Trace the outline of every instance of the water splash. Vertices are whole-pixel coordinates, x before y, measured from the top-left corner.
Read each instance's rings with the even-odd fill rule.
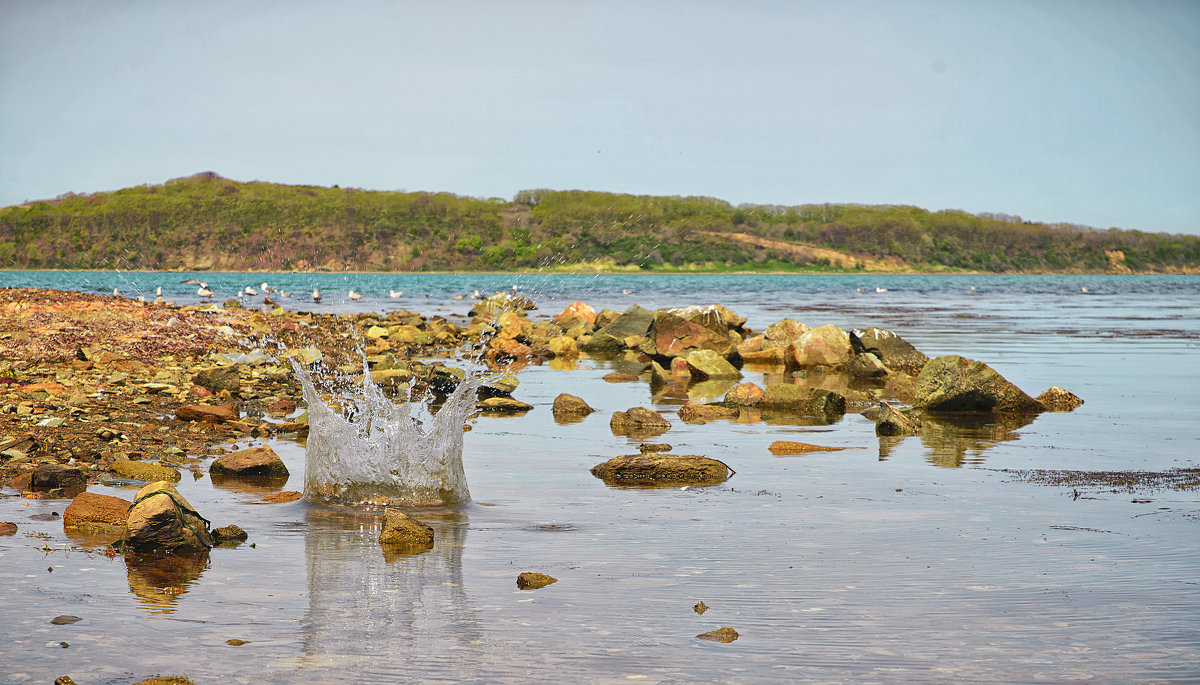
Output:
[[[483,380],[469,373],[435,410],[435,397],[425,392],[414,395],[410,384],[406,402],[394,403],[372,380],[364,356],[362,377],[358,380],[313,371],[320,365],[305,366],[290,359],[308,405],[310,429],[306,451],[304,496],[311,502],[340,505],[455,506],[469,501],[470,496],[462,462],[463,424],[475,407],[476,392]]]

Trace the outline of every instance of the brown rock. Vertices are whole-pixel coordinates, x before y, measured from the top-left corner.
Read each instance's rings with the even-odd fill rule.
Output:
[[[65,528],[79,527],[84,528],[93,527],[112,530],[125,530],[126,519],[131,502],[118,497],[87,492],[81,492],[63,512],[63,524]]]
[[[241,450],[220,457],[211,464],[209,470],[210,474],[226,476],[286,478],[289,474],[287,467],[279,456],[270,446],[264,445],[253,448]]]
[[[190,421],[220,423],[237,420],[238,416],[236,408],[228,404],[223,405],[186,405],[179,407],[176,411],[176,419]]]
[[[732,473],[728,466],[718,460],[696,455],[648,454],[618,456],[594,467],[589,471],[610,485],[672,486],[679,485],[714,485],[725,481]]]
[[[215,543],[228,542],[241,542],[248,539],[248,534],[237,525],[230,525],[212,530],[212,537]]]
[[[553,318],[554,322],[566,327],[577,321],[584,321],[590,327],[595,325],[597,316],[596,311],[589,305],[585,303],[576,301],[572,303],[565,308],[563,312]]]
[[[635,382],[639,380],[639,377],[633,374],[618,372],[612,372],[602,377],[602,380],[612,383]]]
[[[53,463],[38,465],[32,473],[30,481],[30,490],[45,491],[61,488],[65,490],[80,490],[86,488],[86,479],[83,472],[79,469],[62,464]]]
[[[1045,406],[1048,411],[1057,412],[1067,412],[1072,411],[1085,403],[1082,399],[1070,392],[1058,386],[1054,386],[1049,388],[1036,398],[1038,402]]]
[[[522,590],[531,590],[538,589],[557,582],[557,579],[544,574],[533,572],[523,572],[518,575],[516,583],[518,588]]]
[[[554,401],[552,411],[556,420],[585,416],[595,411],[583,399],[573,395],[562,393],[557,396]]]
[[[697,638],[712,641],[727,643],[737,640],[739,636],[735,629],[728,627],[723,627],[716,630],[701,634],[696,636]]]
[[[303,493],[296,491],[283,491],[285,492],[274,493],[263,497],[262,501],[269,503],[286,503],[295,501],[300,499],[303,497]]]
[[[639,445],[639,451],[643,453],[650,453],[669,452],[672,448],[672,446],[668,444],[662,444],[644,443]]]
[[[693,611],[698,614],[701,615],[708,610],[708,606],[702,601],[698,601],[693,607]]]
[[[383,524],[379,539],[380,544],[421,545],[431,545],[434,540],[434,532],[432,527],[409,517],[397,509],[389,507],[385,509]]]
[[[836,366],[846,364],[850,359],[852,351],[848,332],[831,325],[825,325],[811,330],[803,334],[792,343],[790,363],[798,368],[804,369],[820,366]]]
[[[17,524],[10,522],[0,522],[0,536],[14,535],[18,530]]]
[[[240,388],[240,367],[237,364],[212,368],[201,371],[194,376],[193,383],[205,388],[214,393],[218,393],[223,390],[227,390],[231,392],[237,392]]]
[[[476,406],[480,411],[488,413],[521,413],[533,410],[534,406],[509,397],[493,397],[477,402]]]
[[[798,454],[816,452],[823,452],[838,451],[848,449],[844,447],[832,447],[815,445],[801,442],[789,441],[784,441],[780,440],[772,443],[768,448],[771,453],[777,456]]]
[[[660,413],[647,408],[635,407],[623,412],[614,412],[610,420],[610,428],[614,434],[620,435],[635,432],[652,432],[656,431],[660,433],[669,430],[670,424]]]

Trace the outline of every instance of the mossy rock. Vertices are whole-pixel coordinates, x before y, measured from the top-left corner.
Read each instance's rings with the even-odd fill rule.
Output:
[[[589,471],[609,485],[664,486],[693,485],[714,485],[722,483],[734,473],[724,462],[704,456],[694,455],[677,455],[658,453],[643,453],[618,456],[594,467]]]

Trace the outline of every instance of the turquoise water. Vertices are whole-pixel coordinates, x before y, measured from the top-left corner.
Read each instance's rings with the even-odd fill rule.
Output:
[[[551,315],[576,298],[609,309],[724,303],[760,327],[787,316],[812,324],[890,327],[930,355],[957,353],[987,362],[1030,393],[1061,384],[1088,402],[1070,414],[1045,414],[1022,426],[945,426],[928,434],[881,445],[868,420],[852,414],[828,426],[775,423],[686,425],[673,414],[682,398],[654,397],[645,383],[613,384],[600,380],[610,370],[638,370],[632,361],[585,361],[570,371],[535,366],[521,372],[517,397],[536,406],[523,417],[481,418],[464,438],[464,463],[474,501],[463,509],[423,514],[438,536],[433,550],[414,556],[386,556],[376,542],[378,516],[292,504],[255,505],[263,493],[214,486],[207,477],[181,486],[189,501],[218,525],[238,523],[257,546],[214,550],[204,563],[170,572],[87,553],[54,522],[32,518],[64,508],[66,501],[27,501],[6,490],[0,498],[0,521],[16,521],[22,530],[0,542],[0,682],[48,682],[68,672],[79,682],[128,683],[159,673],[189,675],[198,682],[1013,682],[1195,682],[1200,669],[1200,493],[1164,490],[1136,494],[1090,487],[1077,499],[1071,489],[1020,482],[1003,468],[1166,469],[1200,463],[1200,428],[1190,411],[1200,397],[1200,276],[763,276],[243,275],[201,274],[218,293],[265,281],[303,293],[319,286],[328,311],[405,308],[428,313],[464,314],[471,304],[452,295],[519,287]],[[659,439],[682,453],[709,454],[738,471],[726,484],[708,489],[612,489],[590,475],[588,468],[635,446],[607,428],[610,412],[649,405],[665,413],[673,428]],[[69,274],[0,272],[0,284],[152,292],[161,281],[170,299],[187,302],[181,274]],[[557,425],[549,405],[563,391],[582,396],[601,411],[578,424]],[[778,438],[853,448],[838,452],[774,458],[765,447]],[[301,490],[304,448],[273,441],[294,476],[282,489]],[[560,582],[533,593],[516,589],[515,576],[526,569],[548,573]],[[741,636],[730,645],[697,640],[697,633],[732,626]],[[318,307],[294,295],[284,306],[315,311]],[[357,303],[331,295],[352,288],[365,294]],[[63,627],[49,622],[61,613],[84,619]],[[701,599],[711,608],[701,616],[690,610]]]

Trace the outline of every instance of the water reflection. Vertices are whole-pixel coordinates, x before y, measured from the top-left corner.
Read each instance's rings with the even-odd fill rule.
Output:
[[[152,614],[170,614],[174,612],[179,598],[188,592],[189,587],[198,580],[209,564],[208,550],[193,554],[147,555],[124,555],[130,589],[137,597],[140,604]]]
[[[463,649],[484,638],[480,618],[470,607],[463,583],[462,556],[466,538],[466,513],[452,510],[415,512],[411,515],[435,528],[435,541],[432,547],[414,549],[377,543],[382,514],[309,507],[305,548],[310,601],[303,623],[303,653],[319,663],[332,656],[375,655],[379,635],[386,635],[390,658],[385,660],[394,667],[396,658],[442,657],[454,649]],[[353,660],[355,668],[370,669],[366,661]]]
[[[981,465],[985,460],[984,453],[998,443],[1017,440],[1020,436],[1017,430],[1035,421],[1036,415],[1007,415],[986,413],[936,414],[922,414],[919,438],[928,451],[925,456],[926,461],[934,466],[949,468],[959,468],[965,465]],[[879,436],[879,461],[889,459],[894,448],[904,441],[904,436]]]
[[[288,483],[288,477],[268,477],[262,476],[250,477],[215,474],[210,474],[210,478],[214,487],[233,492],[261,497],[279,492]]]

